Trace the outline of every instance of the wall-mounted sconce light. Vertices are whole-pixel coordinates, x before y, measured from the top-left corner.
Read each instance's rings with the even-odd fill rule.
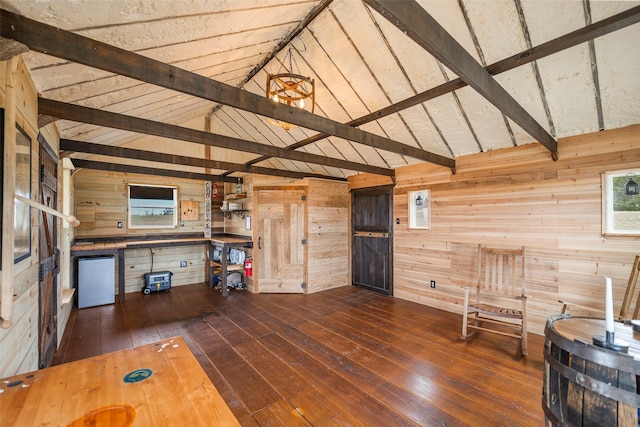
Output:
[[[628,182],[624,185],[625,191],[625,195],[630,196],[639,194],[639,184],[632,178],[636,178],[636,174],[630,173],[624,177],[628,178]]]
[[[415,202],[416,206],[420,207],[423,206],[423,199],[421,194],[419,192],[415,200]]]

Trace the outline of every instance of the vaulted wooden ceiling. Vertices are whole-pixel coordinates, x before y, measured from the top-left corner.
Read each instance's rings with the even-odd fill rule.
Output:
[[[232,1],[76,0],[2,0],[0,54],[12,51],[18,41],[40,96],[39,107],[42,124],[54,119],[63,139],[60,147],[78,166],[186,176],[202,179],[228,178],[247,172],[296,177],[312,176],[342,179],[360,171],[392,176],[395,167],[426,161],[454,170],[457,156],[530,143],[542,143],[555,159],[557,138],[640,123],[640,57],[636,43],[640,38],[640,1],[445,0],[431,1],[362,0],[236,0]],[[313,115],[265,99],[266,75],[290,66],[286,53],[291,52],[297,71],[316,80],[316,107]],[[269,117],[299,125],[286,130],[269,122]]]

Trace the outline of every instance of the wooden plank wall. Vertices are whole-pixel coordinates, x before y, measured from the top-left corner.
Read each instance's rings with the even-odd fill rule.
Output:
[[[170,177],[159,177],[126,173],[81,169],[75,175],[75,187],[76,215],[81,223],[77,229],[76,238],[132,236],[139,235],[164,234],[204,233],[204,181],[179,179]],[[180,201],[185,200],[198,202],[198,219],[191,221],[182,221],[183,225],[180,225],[174,229],[162,229],[156,230],[127,228],[127,184],[178,186],[178,211],[180,207]],[[212,230],[222,231],[224,223],[220,214],[212,218]],[[123,229],[116,226],[120,220],[123,224]],[[218,189],[223,188],[222,183],[218,183]]]
[[[140,292],[144,284],[144,274],[151,272],[151,261],[153,258],[153,272],[172,271],[171,286],[188,285],[205,281],[204,275],[206,260],[206,244],[183,246],[167,246],[152,248],[130,249],[125,250],[125,293]],[[187,267],[180,267],[180,261],[187,261]]]
[[[307,207],[305,232],[307,236],[307,284],[306,293],[312,293],[350,284],[350,235],[349,230],[350,210],[350,197],[348,184],[344,182],[315,179],[310,178],[301,180],[264,176],[253,176],[251,183],[251,192],[254,187],[264,187],[273,188],[291,186],[307,186]],[[253,241],[257,241],[258,235],[254,227]]]
[[[89,240],[96,237],[114,237],[182,234],[187,233],[204,233],[204,205],[205,185],[203,181],[150,176],[116,172],[81,169],[75,175],[75,201],[77,216],[81,223],[77,230],[76,240]],[[172,271],[172,286],[177,286],[205,281],[206,244],[175,247],[165,247],[125,250],[125,292],[140,292],[144,283],[144,274],[151,272]],[[127,228],[127,187],[129,183],[147,185],[166,185],[178,187],[178,211],[182,200],[194,201],[198,203],[198,220],[184,221],[179,217],[179,226],[173,229],[160,229],[156,230]],[[224,217],[219,212],[219,205],[214,202],[212,220],[212,232],[223,232],[225,225]],[[220,197],[223,197],[224,185],[220,182],[218,186]],[[117,228],[117,221],[123,221],[123,228]],[[180,267],[180,261],[187,261],[187,267]],[[153,268],[151,264],[151,251],[153,251]]]
[[[559,161],[551,161],[550,153],[538,143],[457,158],[457,175],[448,169],[428,164],[413,165],[397,169],[393,217],[400,219],[400,225],[394,225],[394,296],[461,314],[463,286],[472,284],[475,276],[475,249],[477,244],[527,246],[527,292],[533,296],[528,306],[530,331],[542,334],[546,318],[562,309],[557,299],[564,299],[598,309],[604,309],[604,274],[613,278],[616,312],[621,304],[635,254],[640,254],[640,237],[605,236],[601,235],[601,176],[603,172],[640,167],[640,125],[559,140]],[[427,230],[409,230],[407,226],[407,192],[419,189],[430,189],[431,228]],[[429,287],[430,279],[437,282],[435,290]]]
[[[40,217],[35,209],[32,209],[31,224],[32,228],[31,239],[31,256],[13,265],[13,303],[11,320],[12,326],[7,329],[0,328],[0,378],[34,370],[38,368],[38,226]],[[31,188],[33,194],[38,194],[38,157],[39,153],[37,137],[38,132],[37,121],[37,92],[22,58],[14,58],[17,62],[15,74],[15,100],[11,104],[15,105],[15,121],[31,137],[32,171]],[[0,66],[0,107],[6,109],[7,105],[6,89],[7,71],[10,61],[1,61]],[[16,165],[10,164],[3,168],[4,173],[14,173]],[[3,206],[3,217],[7,218],[5,212],[15,209],[12,204]],[[10,112],[5,111],[5,116]]]
[[[308,254],[307,277],[308,281],[307,294],[343,286],[350,285],[349,218],[350,195],[347,182],[338,182],[316,179],[306,179],[308,186],[307,225]]]

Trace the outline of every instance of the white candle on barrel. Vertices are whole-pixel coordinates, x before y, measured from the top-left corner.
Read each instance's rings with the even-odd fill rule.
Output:
[[[606,324],[606,332],[614,332],[613,306],[612,282],[610,277],[605,277],[606,281],[606,293],[605,298],[606,318],[605,316]]]

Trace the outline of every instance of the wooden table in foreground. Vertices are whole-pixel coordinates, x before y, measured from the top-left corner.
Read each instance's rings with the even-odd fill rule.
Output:
[[[82,426],[86,425],[123,426],[165,426],[169,425],[202,426],[239,426],[239,423],[181,337],[174,337],[160,342],[77,361],[5,379],[0,382],[0,424],[10,426]]]

